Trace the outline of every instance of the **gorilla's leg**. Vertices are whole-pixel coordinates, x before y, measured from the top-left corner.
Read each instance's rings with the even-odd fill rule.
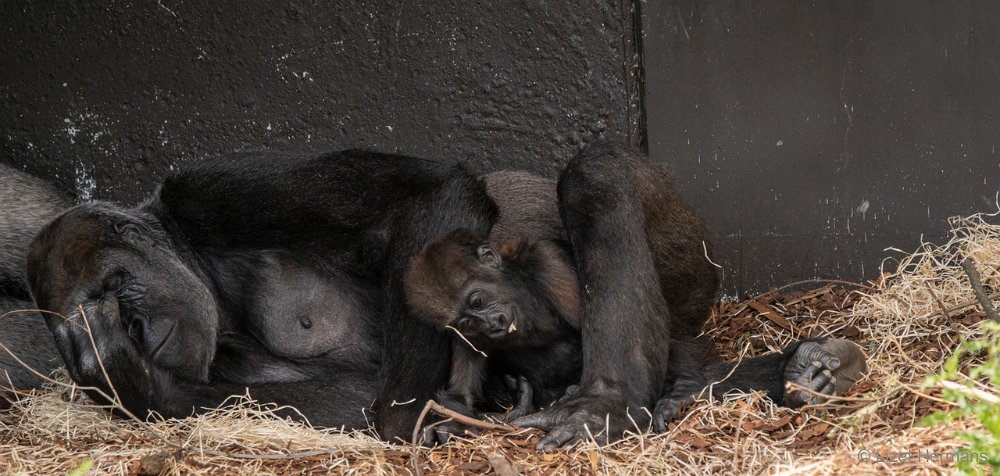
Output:
[[[600,145],[587,148],[570,162],[560,179],[558,190],[563,223],[572,247],[580,281],[583,310],[581,321],[583,368],[580,388],[576,395],[545,410],[516,420],[515,424],[551,430],[539,443],[539,449],[551,449],[593,436],[608,441],[619,438],[624,431],[649,421],[646,411],[661,395],[668,373],[668,343],[672,329],[700,328],[705,316],[683,316],[693,322],[672,323],[663,289],[672,283],[663,283],[657,269],[658,257],[654,250],[671,247],[673,253],[702,255],[703,236],[683,234],[683,226],[667,231],[671,236],[653,236],[646,234],[662,228],[652,222],[683,224],[685,217],[676,215],[666,219],[658,214],[675,214],[687,208],[670,189],[670,183],[659,180],[664,174],[647,159]],[[677,287],[696,287],[679,277]]]
[[[706,386],[710,385],[711,397],[719,397],[732,390],[750,391],[759,390],[766,391],[770,399],[776,403],[793,408],[806,404],[818,404],[826,399],[821,395],[837,396],[845,394],[867,369],[866,358],[858,346],[847,340],[818,338],[798,342],[779,352],[741,361],[716,363],[708,366],[703,379],[695,378],[678,378],[667,396],[658,401],[653,413],[653,428],[658,431],[665,431],[667,423],[676,418],[684,408],[704,393]],[[803,388],[786,388],[789,382]]]
[[[0,395],[6,395],[8,391],[32,389],[40,386],[44,382],[37,374],[48,375],[62,364],[52,336],[45,326],[43,318],[35,312],[27,311],[35,307],[32,302],[5,298],[0,298],[0,374]]]

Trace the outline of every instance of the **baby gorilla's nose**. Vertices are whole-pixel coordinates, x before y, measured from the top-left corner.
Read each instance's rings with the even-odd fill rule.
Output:
[[[488,334],[492,337],[502,336],[507,334],[511,325],[512,319],[509,313],[501,311],[488,314],[485,318],[488,326]]]
[[[503,324],[506,319],[506,314],[502,312],[498,312],[494,313],[490,313],[487,317],[487,321],[492,330],[503,326]]]

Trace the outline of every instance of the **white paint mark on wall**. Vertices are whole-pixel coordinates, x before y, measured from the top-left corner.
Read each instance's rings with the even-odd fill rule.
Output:
[[[63,130],[69,138],[71,144],[75,144],[75,140],[76,136],[80,131],[69,118],[65,118],[63,122],[69,125]]]
[[[91,201],[95,192],[97,187],[96,180],[88,174],[88,173],[82,161],[75,166],[75,184],[78,197],[81,202]]]
[[[870,206],[870,202],[867,200],[863,200],[861,204],[856,208],[856,212],[862,215],[863,220],[865,217],[866,212],[869,210]]]

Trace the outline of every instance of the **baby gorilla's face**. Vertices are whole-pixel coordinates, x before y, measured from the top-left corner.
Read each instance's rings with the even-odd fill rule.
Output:
[[[519,308],[515,300],[504,299],[509,292],[505,292],[497,283],[482,282],[471,282],[470,291],[464,300],[464,304],[450,325],[468,337],[483,336],[495,339],[499,339],[517,331],[517,320]]]
[[[506,267],[501,255],[489,245],[482,244],[476,247],[476,258],[466,263],[472,268],[466,270],[469,277],[452,312],[449,325],[471,339],[481,341],[485,339],[509,343],[515,342],[518,337],[530,334],[536,326],[538,320],[555,319],[536,295],[529,289],[516,271]]]
[[[443,329],[453,328],[469,339],[490,347],[490,342],[507,346],[538,340],[548,328],[559,328],[559,318],[548,304],[545,293],[538,284],[537,271],[517,261],[505,262],[506,255],[485,243],[485,237],[455,232],[431,243],[414,258],[407,270],[405,281],[408,303],[415,314]]]

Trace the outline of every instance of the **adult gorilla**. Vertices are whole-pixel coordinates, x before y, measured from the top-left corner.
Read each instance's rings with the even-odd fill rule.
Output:
[[[347,151],[316,156],[267,153],[239,153],[212,160],[168,178],[151,198],[132,210],[101,203],[84,204],[68,211],[41,232],[30,250],[28,271],[30,287],[38,305],[66,317],[46,317],[73,380],[117,396],[128,410],[143,417],[149,409],[167,417],[182,417],[219,404],[228,396],[249,391],[258,400],[294,406],[315,425],[366,428],[366,408],[373,410],[375,427],[384,439],[410,434],[422,403],[448,382],[452,337],[407,314],[402,280],[408,260],[432,239],[460,227],[485,235],[503,214],[497,203],[518,203],[492,199],[480,181],[460,167],[414,158],[358,151]],[[586,150],[571,161],[561,178],[559,201],[565,229],[572,242],[585,295],[582,320],[584,369],[579,391],[545,414],[546,425],[563,443],[588,431],[599,432],[607,416],[612,435],[633,427],[625,408],[637,422],[649,421],[640,408],[651,408],[664,389],[669,321],[645,239],[644,209],[633,187],[643,170],[628,166],[636,157],[600,146]]]

